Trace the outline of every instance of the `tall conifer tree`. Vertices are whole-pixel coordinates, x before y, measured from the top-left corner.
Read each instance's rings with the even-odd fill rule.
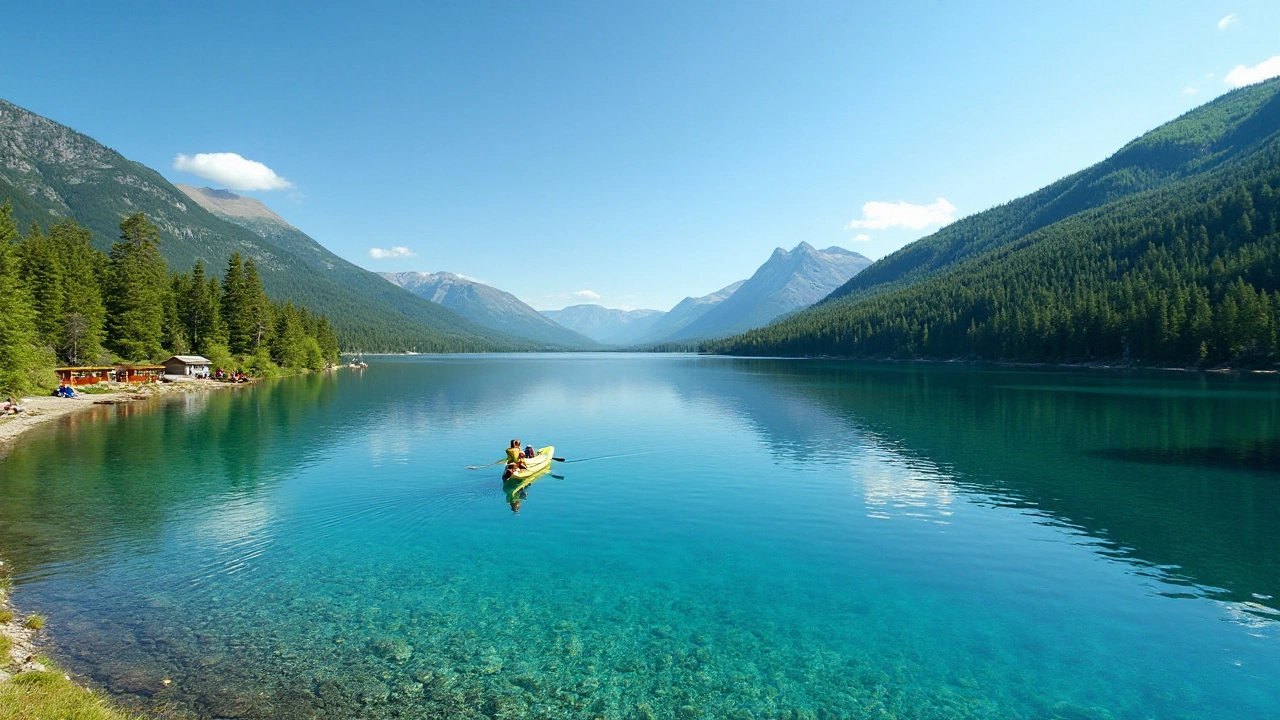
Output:
[[[112,245],[106,289],[108,316],[109,342],[113,350],[127,360],[159,359],[163,351],[168,274],[166,265],[159,252],[159,230],[141,212],[125,219],[120,225],[122,241]]]
[[[87,229],[68,219],[51,227],[49,236],[60,258],[62,267],[63,310],[62,327],[58,347],[63,358],[72,364],[94,363],[101,353],[105,334],[105,319],[106,311],[102,295],[102,283],[107,264],[107,256],[92,246],[92,233]]]
[[[19,237],[11,217],[11,206],[7,201],[0,209],[0,392],[19,396],[42,385],[52,384],[52,354],[41,349],[29,289],[21,277],[17,255],[13,242]]]

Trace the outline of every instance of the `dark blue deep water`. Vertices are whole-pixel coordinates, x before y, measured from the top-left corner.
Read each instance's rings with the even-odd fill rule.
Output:
[[[374,358],[368,367],[135,406],[120,406],[31,432],[0,461],[0,553],[18,580],[14,602],[49,615],[50,652],[64,666],[116,694],[118,703],[170,717],[731,718],[1280,718],[1280,392],[1276,379],[656,356],[568,355]],[[495,460],[513,436],[569,459],[526,489],[514,514],[495,467],[470,472],[462,467]]]

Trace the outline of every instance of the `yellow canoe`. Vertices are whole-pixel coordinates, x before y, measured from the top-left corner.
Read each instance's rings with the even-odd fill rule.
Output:
[[[554,446],[549,446],[539,449],[534,457],[525,459],[526,467],[515,471],[509,480],[521,481],[531,479],[539,475],[550,467],[554,450]]]

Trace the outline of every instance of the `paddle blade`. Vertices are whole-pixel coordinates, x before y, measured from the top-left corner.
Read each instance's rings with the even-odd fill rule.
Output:
[[[552,457],[552,460],[555,461],[561,462],[565,462],[565,459],[560,457]]]

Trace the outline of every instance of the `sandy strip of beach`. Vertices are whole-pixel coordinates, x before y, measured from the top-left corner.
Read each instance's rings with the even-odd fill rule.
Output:
[[[125,384],[113,387],[111,392],[90,394],[81,392],[74,398],[43,396],[24,397],[18,402],[25,410],[17,415],[0,415],[0,455],[3,455],[8,446],[25,431],[42,424],[78,411],[82,411],[95,406],[142,401],[169,394],[188,392],[200,392],[220,388],[231,388],[240,386],[227,383],[203,380],[192,380],[161,383]]]

